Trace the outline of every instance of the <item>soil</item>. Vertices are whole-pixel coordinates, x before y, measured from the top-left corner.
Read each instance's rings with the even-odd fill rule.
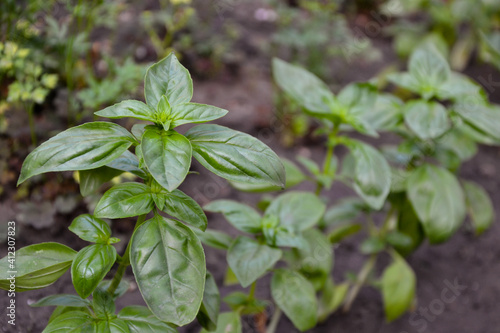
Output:
[[[391,323],[385,322],[380,292],[371,287],[364,287],[348,313],[338,312],[310,332],[403,333],[421,333],[425,332],[488,333],[500,332],[500,283],[498,279],[500,275],[500,225],[498,219],[491,229],[481,236],[476,238],[466,224],[448,243],[437,246],[423,245],[408,260],[417,275],[417,304],[414,310]],[[268,58],[254,55],[252,41],[264,38],[268,29],[247,25],[246,33],[252,37],[242,49],[248,56],[237,75],[227,72],[208,80],[195,80],[194,101],[218,106],[230,110],[229,114],[216,123],[254,135],[272,147],[278,155],[291,158],[299,153],[319,161],[322,157],[321,139],[303,140],[286,149],[280,142],[281,126],[274,116],[273,100]],[[53,308],[31,308],[29,304],[45,296],[57,293],[75,293],[68,272],[49,288],[16,294],[16,326],[7,325],[6,309],[9,299],[6,291],[0,290],[0,332],[37,333],[42,332]],[[481,147],[474,159],[464,164],[460,172],[461,177],[478,182],[488,191],[495,206],[496,214],[500,217],[500,148]],[[220,198],[229,198],[253,205],[258,201],[259,195],[236,192],[224,180],[212,175],[194,161],[193,168],[201,175],[190,175],[181,188],[201,204]],[[54,241],[79,249],[87,245],[66,229],[73,218],[87,210],[81,202],[72,214],[57,213],[54,223],[48,228],[39,229],[18,223],[17,248],[36,243]],[[389,41],[381,38],[374,41],[384,55],[384,62],[372,64],[356,63],[337,81],[341,85],[354,80],[365,80],[396,59],[392,53]],[[359,270],[365,258],[358,253],[356,241],[352,240],[338,246],[335,250],[335,279],[342,280],[346,272]],[[18,209],[14,196],[16,192],[15,181],[9,181],[0,198],[0,218],[5,222],[15,219]],[[214,275],[218,285],[222,286],[227,265],[224,252],[206,247],[207,269]],[[500,74],[487,66],[472,64],[465,72],[481,82],[481,77],[487,81],[500,82]],[[9,170],[17,175],[24,154],[27,150],[26,127],[21,120],[17,126],[23,127],[18,143],[21,147],[14,162],[9,162]],[[116,302],[118,309],[130,304],[144,304],[136,285],[132,283],[130,291]],[[133,227],[133,222],[129,220],[113,221],[113,228],[124,244]],[[332,204],[341,198],[354,194],[348,187],[337,185],[324,194]],[[217,214],[209,214],[209,227],[222,230],[234,235],[239,234]],[[269,298],[269,281],[266,277],[258,284],[257,297]],[[283,333],[298,332],[288,320],[283,316],[277,331]],[[60,184],[72,183],[71,174],[62,176],[49,175],[45,178]],[[252,318],[245,318],[244,332],[256,332]],[[243,9],[228,13],[244,22],[252,19],[242,15]],[[178,330],[182,332],[200,332],[196,323]],[[221,290],[222,297],[239,288],[232,286],[223,286]],[[500,94],[489,91],[492,101],[500,102]],[[6,256],[6,246],[0,246],[0,257]],[[303,184],[297,189],[312,190],[311,185]],[[393,137],[383,136],[381,141],[393,141]],[[125,278],[133,282],[130,269]],[[63,194],[77,189],[71,186]],[[45,126],[42,116],[38,120]],[[375,144],[380,141],[366,140]]]

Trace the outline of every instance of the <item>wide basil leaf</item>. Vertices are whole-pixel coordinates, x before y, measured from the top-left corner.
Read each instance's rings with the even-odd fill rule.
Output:
[[[455,110],[465,121],[475,129],[476,129],[495,139],[500,140],[500,107],[468,103],[458,103]]]
[[[457,72],[451,72],[449,79],[445,83],[440,86],[438,96],[442,100],[452,100],[457,101],[464,100],[464,98],[471,98],[472,96],[475,98],[484,94],[480,85],[465,75]]]
[[[409,265],[400,257],[395,255],[393,263],[384,270],[381,281],[382,293],[386,317],[387,321],[392,321],[396,319],[409,309],[413,302],[415,296],[416,282],[415,274]]]
[[[146,179],[147,177],[146,173],[139,167],[139,162],[138,158],[134,154],[127,150],[122,155],[106,165],[108,167],[119,170],[131,173],[141,178]],[[142,138],[142,134],[138,139],[140,140]]]
[[[227,253],[227,259],[229,266],[236,276],[243,287],[247,287],[263,275],[279,261],[282,255],[281,250],[270,247],[246,237],[238,237],[232,244]]]
[[[372,208],[377,210],[381,209],[390,190],[391,184],[391,172],[390,167],[383,155],[370,145],[357,141],[352,140],[350,146],[355,163],[354,176],[354,189],[359,196]]]
[[[203,244],[215,248],[224,250],[228,250],[231,245],[233,241],[232,237],[225,233],[217,230],[207,229],[204,231],[197,229],[192,229]]]
[[[97,332],[97,321],[93,318],[91,314],[81,311],[71,311],[62,314],[58,316],[50,322],[48,326],[44,329],[42,333],[92,333]]]
[[[399,233],[404,235],[412,241],[408,244],[399,244],[393,245],[396,251],[402,255],[406,256],[410,254],[418,248],[424,239],[425,237],[424,231],[422,225],[417,216],[413,207],[407,199],[402,206],[400,210],[398,215],[397,230]]]
[[[215,333],[242,333],[242,328],[241,319],[239,314],[234,312],[224,312],[226,313],[221,313],[219,317],[218,316],[217,329],[214,331],[207,331],[206,329],[202,329],[199,333],[206,333],[210,332]]]
[[[321,291],[321,295],[318,306],[319,307],[318,316],[318,321],[322,322],[327,319],[329,315],[336,311],[343,303],[349,289],[349,283],[344,283],[335,285],[332,278],[328,278]]]
[[[361,214],[365,208],[366,204],[361,199],[357,198],[345,198],[340,201],[326,211],[321,225],[328,226],[335,226],[342,225],[345,223],[351,222],[357,218]]]
[[[226,179],[233,181],[262,184],[262,183],[275,185],[283,187],[285,184],[285,173],[284,168],[278,156],[266,145],[252,136],[222,126],[205,124],[194,127],[187,132],[186,136],[190,141],[193,147],[193,156],[205,167],[212,172]]]
[[[310,228],[318,223],[322,217],[326,209],[326,206],[323,201],[313,194],[308,192],[291,191],[279,196],[271,202],[265,212],[265,216],[274,216],[278,217],[280,226],[288,228],[294,231],[302,231]]]
[[[182,326],[187,324],[194,320],[202,302],[206,273],[205,257],[201,243],[191,229],[179,222],[167,219],[157,215],[140,226],[133,234],[130,256],[133,270],[137,283],[145,301],[151,310],[160,320]]]
[[[401,123],[403,118],[402,107],[404,104],[402,100],[391,94],[378,94],[374,106],[361,114],[364,123],[368,124],[375,130],[393,130]]]
[[[467,210],[470,216],[472,224],[477,235],[481,234],[491,226],[494,220],[494,211],[492,202],[487,192],[479,185],[473,182],[467,181],[463,181],[463,186],[465,194],[467,206]]]
[[[109,271],[115,262],[117,253],[115,248],[111,245],[103,244],[94,244],[86,247],[79,251],[72,263],[71,271],[72,281],[76,291],[83,298],[87,298],[94,290]]]
[[[34,307],[55,306],[79,307],[85,307],[90,306],[91,302],[86,299],[84,299],[76,295],[68,294],[56,294],[58,295],[53,295],[45,297],[30,305],[30,306]]]
[[[122,309],[118,314],[118,318],[124,321],[127,325],[129,329],[130,333],[155,333],[159,332],[170,333],[176,333],[178,330],[161,321],[146,307],[142,306],[127,306]]]
[[[405,121],[409,128],[422,140],[432,139],[438,137],[447,131],[450,127],[449,121],[445,107],[436,102],[428,102],[421,100],[417,101],[411,102],[405,106],[404,113]]]
[[[335,98],[326,84],[313,74],[302,68],[290,64],[275,57],[272,66],[274,79],[278,86],[283,90],[298,103],[308,111],[314,114],[323,115],[331,114],[330,105]]]
[[[208,330],[213,331],[217,328],[217,323],[219,315],[220,305],[220,296],[218,288],[214,278],[211,274],[207,272],[204,292],[203,296],[203,300],[199,311],[197,315],[197,319],[201,326]]]
[[[114,119],[129,117],[141,120],[150,121],[155,122],[155,110],[150,107],[144,103],[137,100],[126,100],[108,107],[102,110],[95,112],[96,115],[107,118]]]
[[[170,55],[148,68],[145,78],[144,86],[145,92],[145,98],[148,105],[156,110],[158,104],[162,96],[166,95],[168,101],[171,106],[189,102],[191,100],[193,93],[193,85],[191,77],[187,69],[180,64],[175,54],[171,53]]]
[[[93,299],[92,302],[94,311],[97,317],[106,319],[112,317],[115,313],[116,307],[114,301],[113,296],[104,289],[96,288],[92,295]]]
[[[225,218],[236,228],[241,231],[249,233],[257,233],[261,231],[261,216],[256,210],[249,206],[232,200],[215,200],[204,206],[205,211],[224,214]]]
[[[189,170],[191,164],[192,148],[188,139],[182,135],[174,131],[166,131],[158,129],[147,129],[143,135],[141,146],[142,155],[145,163],[148,169],[156,181],[162,186],[169,191],[175,190],[184,180]]]
[[[124,128],[116,124],[107,122],[92,122],[71,128],[53,137],[39,146],[28,155],[23,164],[18,182],[18,185],[31,177],[42,173],[60,171],[88,170],[97,168],[106,165],[124,153],[135,141],[134,137]]]
[[[82,170],[78,172],[79,176],[80,193],[84,197],[96,192],[102,185],[123,173],[123,171],[114,169],[106,166],[103,166],[98,168],[89,170]]]
[[[0,289],[9,290],[12,271],[16,271],[15,288],[17,292],[43,288],[49,286],[65,273],[70,266],[77,252],[63,244],[49,242],[45,243],[36,244],[21,248],[15,252],[15,263],[6,256],[0,259]]]
[[[291,320],[295,327],[301,331],[306,331],[317,325],[317,317],[318,305],[313,285],[304,277],[300,273],[287,269],[277,269],[273,275],[271,283],[271,293],[275,302],[278,306],[287,316]]]
[[[94,214],[96,217],[103,218],[109,218],[113,219],[137,216],[149,213],[154,208],[154,204],[150,187],[141,183],[128,182],[128,183],[117,184],[110,189],[102,196],[95,209]]]
[[[464,194],[455,176],[445,169],[429,164],[424,164],[413,171],[408,180],[407,185],[408,197],[414,208],[424,228],[425,232],[431,243],[439,243],[448,239],[460,226],[464,219],[466,211]]]
[[[77,235],[82,239],[89,242],[100,243],[106,244],[110,238],[111,234],[111,229],[108,224],[104,221],[89,214],[82,214],[73,220],[73,221],[69,227],[69,230]]]
[[[165,204],[162,210],[163,211],[170,215],[203,231],[207,228],[207,218],[203,210],[196,201],[178,189],[167,193],[166,192],[163,196]]]
[[[179,104],[172,107],[171,112],[170,118],[171,122],[171,128],[173,128],[183,124],[192,123],[201,123],[211,121],[222,117],[226,115],[228,111],[214,106],[202,104],[192,103],[182,103],[184,104]]]
[[[450,75],[451,71],[448,63],[442,54],[438,51],[431,47],[420,47],[413,52],[410,58],[408,68],[410,75],[419,83],[419,93],[426,99],[436,95],[439,91],[441,85],[447,81]]]
[[[112,296],[115,299],[122,296],[129,290],[130,286],[130,282],[128,281],[124,278],[123,277],[119,284]],[[107,279],[100,282],[97,288],[104,290],[108,290],[113,280]]]

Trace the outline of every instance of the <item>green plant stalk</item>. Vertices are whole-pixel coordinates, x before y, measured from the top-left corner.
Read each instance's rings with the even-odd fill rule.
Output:
[[[130,252],[131,240],[129,240],[125,251],[122,257],[118,268],[109,286],[107,291],[112,295],[114,294],[120,283],[122,279],[126,269],[130,264]],[[144,221],[147,215],[142,215],[138,217],[134,230],[135,231]]]
[[[335,148],[337,144],[336,140],[334,140],[337,136],[339,129],[339,123],[335,123],[334,127],[331,134],[329,136],[329,142],[323,166],[323,174],[326,174],[327,170],[329,170],[331,166],[331,162],[333,157],[334,148]],[[324,187],[319,181],[316,188],[315,193],[315,194],[319,196]],[[334,142],[330,144],[331,140],[332,141]]]
[[[34,104],[32,101],[26,108],[28,112],[28,117],[30,132],[31,137],[31,141],[34,146],[37,146],[37,138],[35,130],[34,116],[33,113]]]
[[[255,293],[256,289],[257,281],[256,281],[252,283],[249,293],[249,300],[254,300],[255,298]]]
[[[350,309],[354,301],[362,287],[366,282],[370,273],[373,269],[376,263],[377,255],[374,253],[364,265],[358,275],[357,281],[354,285],[349,291],[343,308],[343,312],[348,312]]]
[[[280,308],[278,307],[277,306],[275,311],[276,312],[274,312],[269,325],[267,329],[266,333],[275,333],[279,323],[282,313]]]

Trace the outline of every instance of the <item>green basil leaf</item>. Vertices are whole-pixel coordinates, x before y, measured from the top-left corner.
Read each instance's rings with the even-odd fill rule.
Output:
[[[96,288],[92,294],[93,298],[92,305],[93,303],[93,309],[98,318],[106,319],[112,317],[115,313],[116,308],[114,301],[113,296],[103,289]]]
[[[413,171],[408,180],[407,185],[408,197],[412,204],[418,217],[423,225],[425,232],[431,243],[439,243],[448,239],[459,228],[463,221],[466,213],[465,206],[465,200],[463,192],[455,176],[447,170],[439,167],[428,164],[424,164]]]
[[[421,100],[415,101],[406,104],[404,110],[404,117],[407,125],[420,139],[424,140],[436,138],[440,136],[450,128],[450,124],[447,113],[446,108],[437,102],[428,102]]]
[[[218,316],[217,329],[214,331],[207,331],[206,329],[202,329],[199,333],[206,333],[210,332],[215,333],[242,333],[242,326],[240,316],[238,313],[232,312],[224,312],[226,313],[221,313],[219,317]]]
[[[117,318],[112,318],[114,319],[104,321],[104,323],[109,323],[109,329],[103,330],[102,333],[130,333],[129,329],[125,321],[122,320]]]
[[[91,314],[81,311],[72,311],[61,314],[51,321],[42,333],[85,333],[96,332],[97,328],[97,323]]]
[[[115,248],[111,245],[103,244],[94,244],[86,247],[79,251],[72,263],[71,271],[72,281],[76,291],[83,298],[87,298],[94,290],[109,271],[115,262],[117,253]]]
[[[243,287],[247,287],[262,276],[278,262],[282,255],[281,250],[270,247],[264,244],[261,244],[249,238],[240,236],[232,244],[227,253],[227,259],[229,266],[236,276]]]
[[[122,309],[118,314],[118,318],[124,321],[127,325],[129,329],[130,333],[155,333],[159,332],[170,333],[176,333],[178,330],[165,323],[161,321],[146,307],[142,306],[127,306]]]
[[[381,153],[371,146],[362,142],[352,140],[351,151],[355,161],[354,189],[359,196],[372,208],[377,210],[381,209],[390,190],[391,184],[391,171],[388,163]]]
[[[90,306],[91,302],[86,299],[84,299],[76,295],[68,294],[56,294],[58,295],[53,295],[45,297],[30,305],[30,306],[34,307],[55,306],[78,307],[85,307]]]
[[[404,73],[390,73],[387,77],[388,81],[399,87],[401,87],[415,93],[420,93],[420,84],[418,80],[411,75],[411,74],[407,72],[402,72]]]
[[[61,276],[65,273],[70,266],[77,252],[63,244],[49,242],[45,243],[36,244],[21,248],[15,252],[15,261],[12,260],[13,257],[6,256],[0,259],[0,288],[9,291],[13,274],[15,275],[15,290],[19,292],[47,287],[53,283]]]
[[[107,244],[111,235],[111,229],[108,224],[104,221],[89,214],[83,214],[74,219],[70,226],[69,225],[69,230],[74,233],[82,239],[89,242]]]
[[[160,320],[182,326],[193,321],[197,314],[202,301],[206,275],[205,256],[200,242],[191,229],[179,222],[167,219],[157,215],[140,226],[134,233],[132,237],[131,254],[131,263],[137,283],[146,303],[152,311]]]
[[[203,210],[196,201],[178,189],[165,194],[164,197],[165,206],[161,210],[175,218],[179,219],[181,221],[189,224],[203,231],[207,229],[207,218]]]
[[[190,129],[186,134],[193,147],[193,156],[206,168],[217,175],[232,181],[261,184],[270,184],[283,187],[285,184],[285,173],[284,168],[278,156],[266,145],[252,136],[222,126],[205,124],[196,126]]]
[[[345,198],[340,201],[326,211],[323,220],[323,224],[326,226],[342,225],[347,222],[351,222],[354,220],[362,213],[365,206],[364,202],[358,198]]]
[[[416,250],[420,245],[425,237],[425,235],[421,224],[410,202],[407,199],[402,206],[398,215],[398,220],[397,229],[399,233],[405,235],[411,239],[411,244],[407,245],[393,245],[394,249],[403,256],[407,256]]]
[[[157,129],[147,129],[142,138],[141,149],[145,164],[156,181],[162,186],[169,191],[175,190],[184,180],[188,173],[191,164],[192,148],[188,139],[182,135],[174,131],[165,131]]]
[[[300,67],[292,65],[275,57],[272,64],[274,79],[278,86],[282,89],[299,104],[312,114],[321,115],[327,115],[331,114],[330,105],[335,98],[327,85],[313,74]]]
[[[228,221],[236,228],[241,231],[249,233],[259,233],[261,230],[261,215],[256,210],[249,206],[232,200],[215,200],[204,206],[204,210],[215,213],[222,213]]]
[[[148,105],[152,108],[156,109],[159,102],[162,96],[165,94],[171,106],[175,106],[182,103],[186,103],[191,100],[193,93],[193,85],[191,77],[187,69],[180,64],[175,54],[171,53],[167,57],[153,65],[147,70],[144,83],[145,87],[145,98]]]
[[[448,62],[440,52],[430,47],[422,47],[415,50],[410,57],[408,68],[410,75],[418,82],[419,88],[419,93],[426,99],[436,95],[439,91],[441,85],[447,81],[450,76],[451,71]]]
[[[95,112],[95,115],[102,117],[113,119],[117,119],[122,118],[129,117],[141,120],[150,121],[155,122],[154,110],[149,106],[142,102],[135,100],[126,100],[108,107],[102,110]]]
[[[304,277],[300,273],[287,269],[277,269],[273,275],[271,283],[271,293],[275,302],[278,306],[287,316],[291,320],[295,327],[301,331],[306,331],[317,325],[317,317],[318,305],[313,285]]]
[[[477,235],[481,234],[491,226],[494,220],[494,211],[492,202],[487,192],[479,185],[473,182],[467,181],[463,181],[463,186],[466,198],[467,210],[469,214],[475,231]]]
[[[370,125],[373,129],[378,131],[383,130],[389,131],[395,129],[402,122],[403,118],[402,108],[404,104],[402,100],[391,94],[378,94],[377,98],[373,107],[366,110],[371,112],[363,112],[361,116],[364,122]]]
[[[222,117],[226,115],[228,111],[214,106],[202,104],[192,103],[182,103],[184,104],[179,104],[172,107],[170,118],[172,122],[171,125],[171,129],[181,125],[189,123],[202,123],[214,120]]]
[[[102,185],[123,173],[123,171],[114,169],[106,166],[103,166],[98,168],[89,170],[82,170],[78,172],[79,176],[80,192],[83,197],[87,196],[96,192]]]
[[[287,189],[297,185],[301,183],[307,179],[307,178],[304,174],[295,164],[288,160],[283,158],[280,158],[285,170],[286,178],[286,183],[285,188]],[[245,183],[234,181],[230,181],[230,184],[236,189],[240,191],[247,192],[265,192],[278,191],[283,189],[279,186],[264,184],[253,184]]]
[[[199,311],[197,315],[197,319],[201,326],[208,330],[213,331],[217,328],[217,323],[219,315],[220,305],[220,296],[218,288],[214,278],[211,274],[207,272],[203,297],[203,300]]]
[[[468,97],[472,97],[476,98],[483,95],[484,93],[480,85],[471,79],[467,76],[463,74],[455,72],[451,72],[448,80],[440,86],[438,95],[439,99],[444,100],[449,100],[458,101]]]
[[[302,231],[311,228],[319,222],[323,215],[326,209],[326,206],[321,199],[313,194],[308,192],[291,191],[279,196],[271,202],[265,212],[265,216],[273,215],[278,217],[280,226],[288,228],[294,231]]]
[[[232,237],[225,233],[220,231],[209,229],[202,231],[198,229],[192,229],[202,243],[208,246],[215,248],[224,250],[228,250],[231,245],[233,241]]]
[[[57,318],[63,314],[70,312],[72,312],[77,311],[86,313],[92,316],[93,312],[89,309],[91,308],[83,307],[73,307],[61,306],[57,306],[52,313],[48,321],[48,325],[49,324]]]
[[[130,282],[128,282],[124,277],[120,282],[113,295],[112,295],[115,299],[122,296],[129,290],[130,286]],[[104,280],[99,283],[99,284],[97,288],[99,288],[103,290],[108,290],[111,284],[112,280]]]
[[[111,162],[107,164],[107,167],[131,173],[145,180],[147,177],[146,173],[139,167],[139,162],[138,158],[134,154],[127,150],[122,155]]]
[[[113,219],[137,216],[149,213],[154,208],[154,204],[150,187],[141,183],[128,182],[115,185],[103,195],[95,208],[94,215],[100,218],[109,218]]]
[[[382,293],[386,317],[388,322],[395,320],[408,310],[412,304],[415,296],[416,282],[416,278],[414,273],[410,266],[400,257],[395,255],[393,263],[384,270],[381,281]]]
[[[28,155],[23,164],[18,182],[18,185],[31,177],[42,173],[60,171],[88,170],[97,168],[106,165],[124,153],[135,141],[134,137],[125,129],[117,124],[106,122],[92,122],[71,128],[53,137],[39,146]]]
[[[500,131],[498,130],[500,127],[500,107],[483,105],[475,103],[460,103],[456,105],[455,111],[470,125],[475,129],[476,129],[495,139],[500,140]]]
[[[333,281],[330,277],[324,285],[322,291],[321,296],[319,299],[319,304],[318,321],[322,322],[325,320],[342,305],[349,289],[349,283],[343,283],[336,286]]]

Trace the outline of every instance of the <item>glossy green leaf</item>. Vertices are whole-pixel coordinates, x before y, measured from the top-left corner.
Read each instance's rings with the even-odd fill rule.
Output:
[[[205,211],[217,213],[222,213],[228,221],[236,228],[241,231],[249,233],[257,233],[261,231],[261,215],[256,210],[249,206],[232,200],[215,200],[204,206]]]
[[[442,100],[452,100],[457,101],[462,100],[465,98],[476,98],[484,93],[483,92],[481,86],[466,75],[455,72],[451,72],[448,80],[439,87],[438,97]]]
[[[113,296],[103,289],[96,288],[92,295],[93,299],[92,302],[94,311],[97,317],[106,319],[114,316],[116,308],[114,301]]]
[[[97,321],[89,314],[85,312],[81,311],[73,311],[64,313],[52,320],[42,333],[92,333],[97,332]]]
[[[334,225],[338,225],[353,221],[362,213],[365,206],[364,202],[358,198],[345,198],[340,201],[325,212],[323,220],[323,224],[327,226]]]
[[[448,239],[459,228],[463,221],[465,216],[465,200],[463,192],[455,176],[445,169],[428,164],[424,164],[413,171],[408,180],[407,185],[408,197],[412,204],[418,217],[423,225],[425,232],[431,243],[439,243]]]
[[[13,271],[15,271],[15,290],[18,292],[43,288],[52,284],[67,271],[76,255],[76,251],[64,245],[57,243],[48,242],[44,243],[36,244],[21,248],[15,252],[15,262],[10,261],[8,256],[3,257],[0,261],[0,288],[6,290],[10,289],[10,281],[12,278]]]
[[[103,166],[98,168],[89,170],[82,170],[78,172],[79,176],[80,192],[83,197],[87,196],[96,192],[102,185],[123,173],[123,171],[114,169],[106,166]]]
[[[91,303],[86,299],[84,299],[76,295],[68,294],[56,294],[58,295],[53,295],[45,297],[30,305],[30,306],[35,307],[55,306],[78,307],[85,307],[90,306]]]
[[[494,106],[488,106],[475,103],[467,103],[459,103],[455,108],[455,110],[470,126],[491,137],[498,140],[500,139],[500,107]]]
[[[447,61],[437,50],[430,48],[422,48],[415,49],[410,58],[408,68],[410,75],[419,83],[419,93],[426,98],[433,96],[438,92],[441,85],[447,81],[450,75],[451,71]]]
[[[145,164],[156,181],[162,186],[169,191],[175,190],[184,180],[188,173],[191,164],[192,148],[188,139],[182,135],[174,131],[165,131],[158,129],[147,129],[142,138],[141,149]]]
[[[171,106],[175,106],[182,103],[186,103],[191,100],[193,93],[193,85],[192,80],[188,71],[185,67],[180,64],[175,54],[171,53],[167,57],[156,63],[148,69],[145,78],[144,87],[145,85],[145,98],[148,105],[152,108],[156,109],[158,103],[163,95],[165,94]]]
[[[233,241],[233,238],[227,234],[223,232],[215,230],[207,229],[204,231],[197,229],[192,229],[203,244],[215,248],[224,250],[228,250],[231,245]]]
[[[302,231],[311,228],[319,222],[323,215],[326,209],[326,205],[318,197],[313,194],[308,192],[290,191],[274,199],[265,212],[265,215],[273,215],[278,217],[280,226],[288,227],[295,231]]]
[[[197,315],[197,319],[200,325],[206,329],[212,331],[216,330],[216,327],[219,315],[220,305],[220,296],[218,288],[214,278],[211,274],[207,272],[203,297],[203,300],[199,311]]]
[[[377,210],[381,209],[390,190],[391,182],[391,171],[388,163],[381,153],[371,146],[362,142],[353,140],[350,147],[355,161],[354,180],[354,189],[358,195],[360,195],[370,207]]]
[[[108,107],[102,110],[95,112],[95,115],[102,117],[113,119],[117,119],[122,118],[129,117],[141,120],[150,121],[155,122],[154,109],[142,102],[135,100],[126,100]]]
[[[284,168],[278,156],[266,145],[252,136],[222,126],[205,124],[196,126],[189,130],[186,135],[193,147],[193,156],[206,168],[219,176],[232,181],[261,184],[270,184],[283,187],[285,184],[285,173]]]
[[[122,296],[129,290],[130,286],[130,282],[128,281],[124,278],[123,277],[119,284],[112,296],[116,299],[117,298]],[[99,284],[97,288],[99,288],[103,290],[108,290],[111,284],[112,280],[104,280],[99,283]]]
[[[150,187],[141,183],[129,182],[115,185],[104,194],[96,205],[94,213],[95,216],[101,218],[109,218],[113,219],[137,216],[149,213],[154,208],[154,204]]]
[[[322,115],[331,114],[330,105],[335,98],[326,84],[313,74],[302,68],[288,63],[279,59],[274,58],[272,63],[274,79],[278,86],[283,90],[298,103],[308,111],[314,114]]]
[[[382,130],[393,130],[403,121],[403,115],[402,108],[404,104],[399,98],[391,94],[378,94],[374,106],[362,114],[362,119],[374,129],[379,131]]]
[[[89,214],[82,214],[73,220],[71,224],[68,229],[77,235],[82,239],[89,242],[106,244],[111,236],[111,229],[108,224],[104,221]]]
[[[397,230],[400,233],[410,238],[412,243],[407,245],[402,244],[392,245],[398,253],[404,256],[408,255],[415,251],[420,245],[425,237],[422,225],[419,220],[410,202],[407,199],[402,206],[398,215]]]
[[[381,281],[382,293],[386,317],[388,322],[395,320],[408,310],[412,304],[415,296],[416,282],[415,274],[406,261],[398,256],[393,256],[394,260],[392,264],[385,269]]]
[[[34,150],[26,157],[21,170],[21,174],[18,181],[18,185],[31,177],[42,173],[60,171],[88,170],[97,168],[106,165],[124,153],[135,141],[134,137],[125,129],[117,124],[106,122],[92,122],[71,128],[58,134],[42,144]]]
[[[404,109],[404,115],[407,126],[422,140],[432,139],[438,137],[447,131],[450,127],[449,121],[445,107],[436,102],[427,102],[422,100],[418,100],[407,104]]]
[[[61,306],[57,306],[52,313],[48,321],[48,325],[49,324],[57,318],[63,314],[76,311],[87,313],[87,314],[93,316],[93,312],[89,309],[91,308],[83,307],[73,307]]]
[[[146,173],[139,167],[139,162],[138,157],[134,155],[134,154],[127,150],[122,155],[106,165],[108,167],[119,170],[131,173],[141,178],[146,179],[147,177]]]
[[[115,262],[117,253],[115,248],[111,245],[101,244],[94,244],[84,248],[78,252],[72,264],[71,271],[72,281],[76,291],[83,298],[87,298],[94,290],[109,271]]]
[[[232,312],[226,312],[220,314],[218,318],[217,327],[216,331],[210,331],[213,333],[242,333],[242,326],[240,316],[238,313]],[[210,332],[205,329],[201,329],[200,333],[206,333]]]
[[[226,115],[228,111],[214,106],[202,104],[192,103],[186,103],[182,104],[179,104],[172,107],[171,114],[171,128],[173,128],[183,124],[192,123],[202,123],[214,120],[222,117]]]
[[[298,330],[305,331],[310,329],[317,325],[317,317],[318,305],[315,293],[315,289],[309,281],[299,273],[288,269],[277,269],[273,275],[271,283],[271,293],[275,302],[283,311]]]
[[[258,242],[246,237],[238,237],[232,244],[227,253],[227,259],[229,266],[236,276],[243,287],[247,287],[248,286],[262,276],[278,262],[282,255],[281,250],[270,247],[264,244],[259,244]]]
[[[234,311],[243,315],[254,315],[259,314],[264,312],[268,306],[268,301],[262,300],[257,299],[243,292],[234,292],[224,297],[223,301]]]
[[[162,210],[173,217],[178,219],[183,222],[187,223],[203,231],[207,228],[207,218],[203,210],[196,201],[178,189],[173,191],[165,194],[164,199],[165,205]]]
[[[468,213],[471,219],[472,224],[477,235],[481,234],[491,226],[494,220],[494,211],[492,202],[487,192],[479,185],[473,182],[467,181],[463,181],[463,187],[466,199]]]
[[[190,323],[196,316],[202,301],[206,275],[205,256],[200,242],[191,229],[179,222],[156,215],[155,217],[142,224],[133,234],[130,254],[133,271],[140,290],[146,303],[151,310],[160,320],[181,326]]]
[[[140,306],[134,305],[136,306],[128,306],[123,308],[118,314],[118,318],[124,321],[127,325],[129,329],[130,333],[155,333],[159,332],[166,333],[176,333],[178,330],[161,321],[146,307]]]

